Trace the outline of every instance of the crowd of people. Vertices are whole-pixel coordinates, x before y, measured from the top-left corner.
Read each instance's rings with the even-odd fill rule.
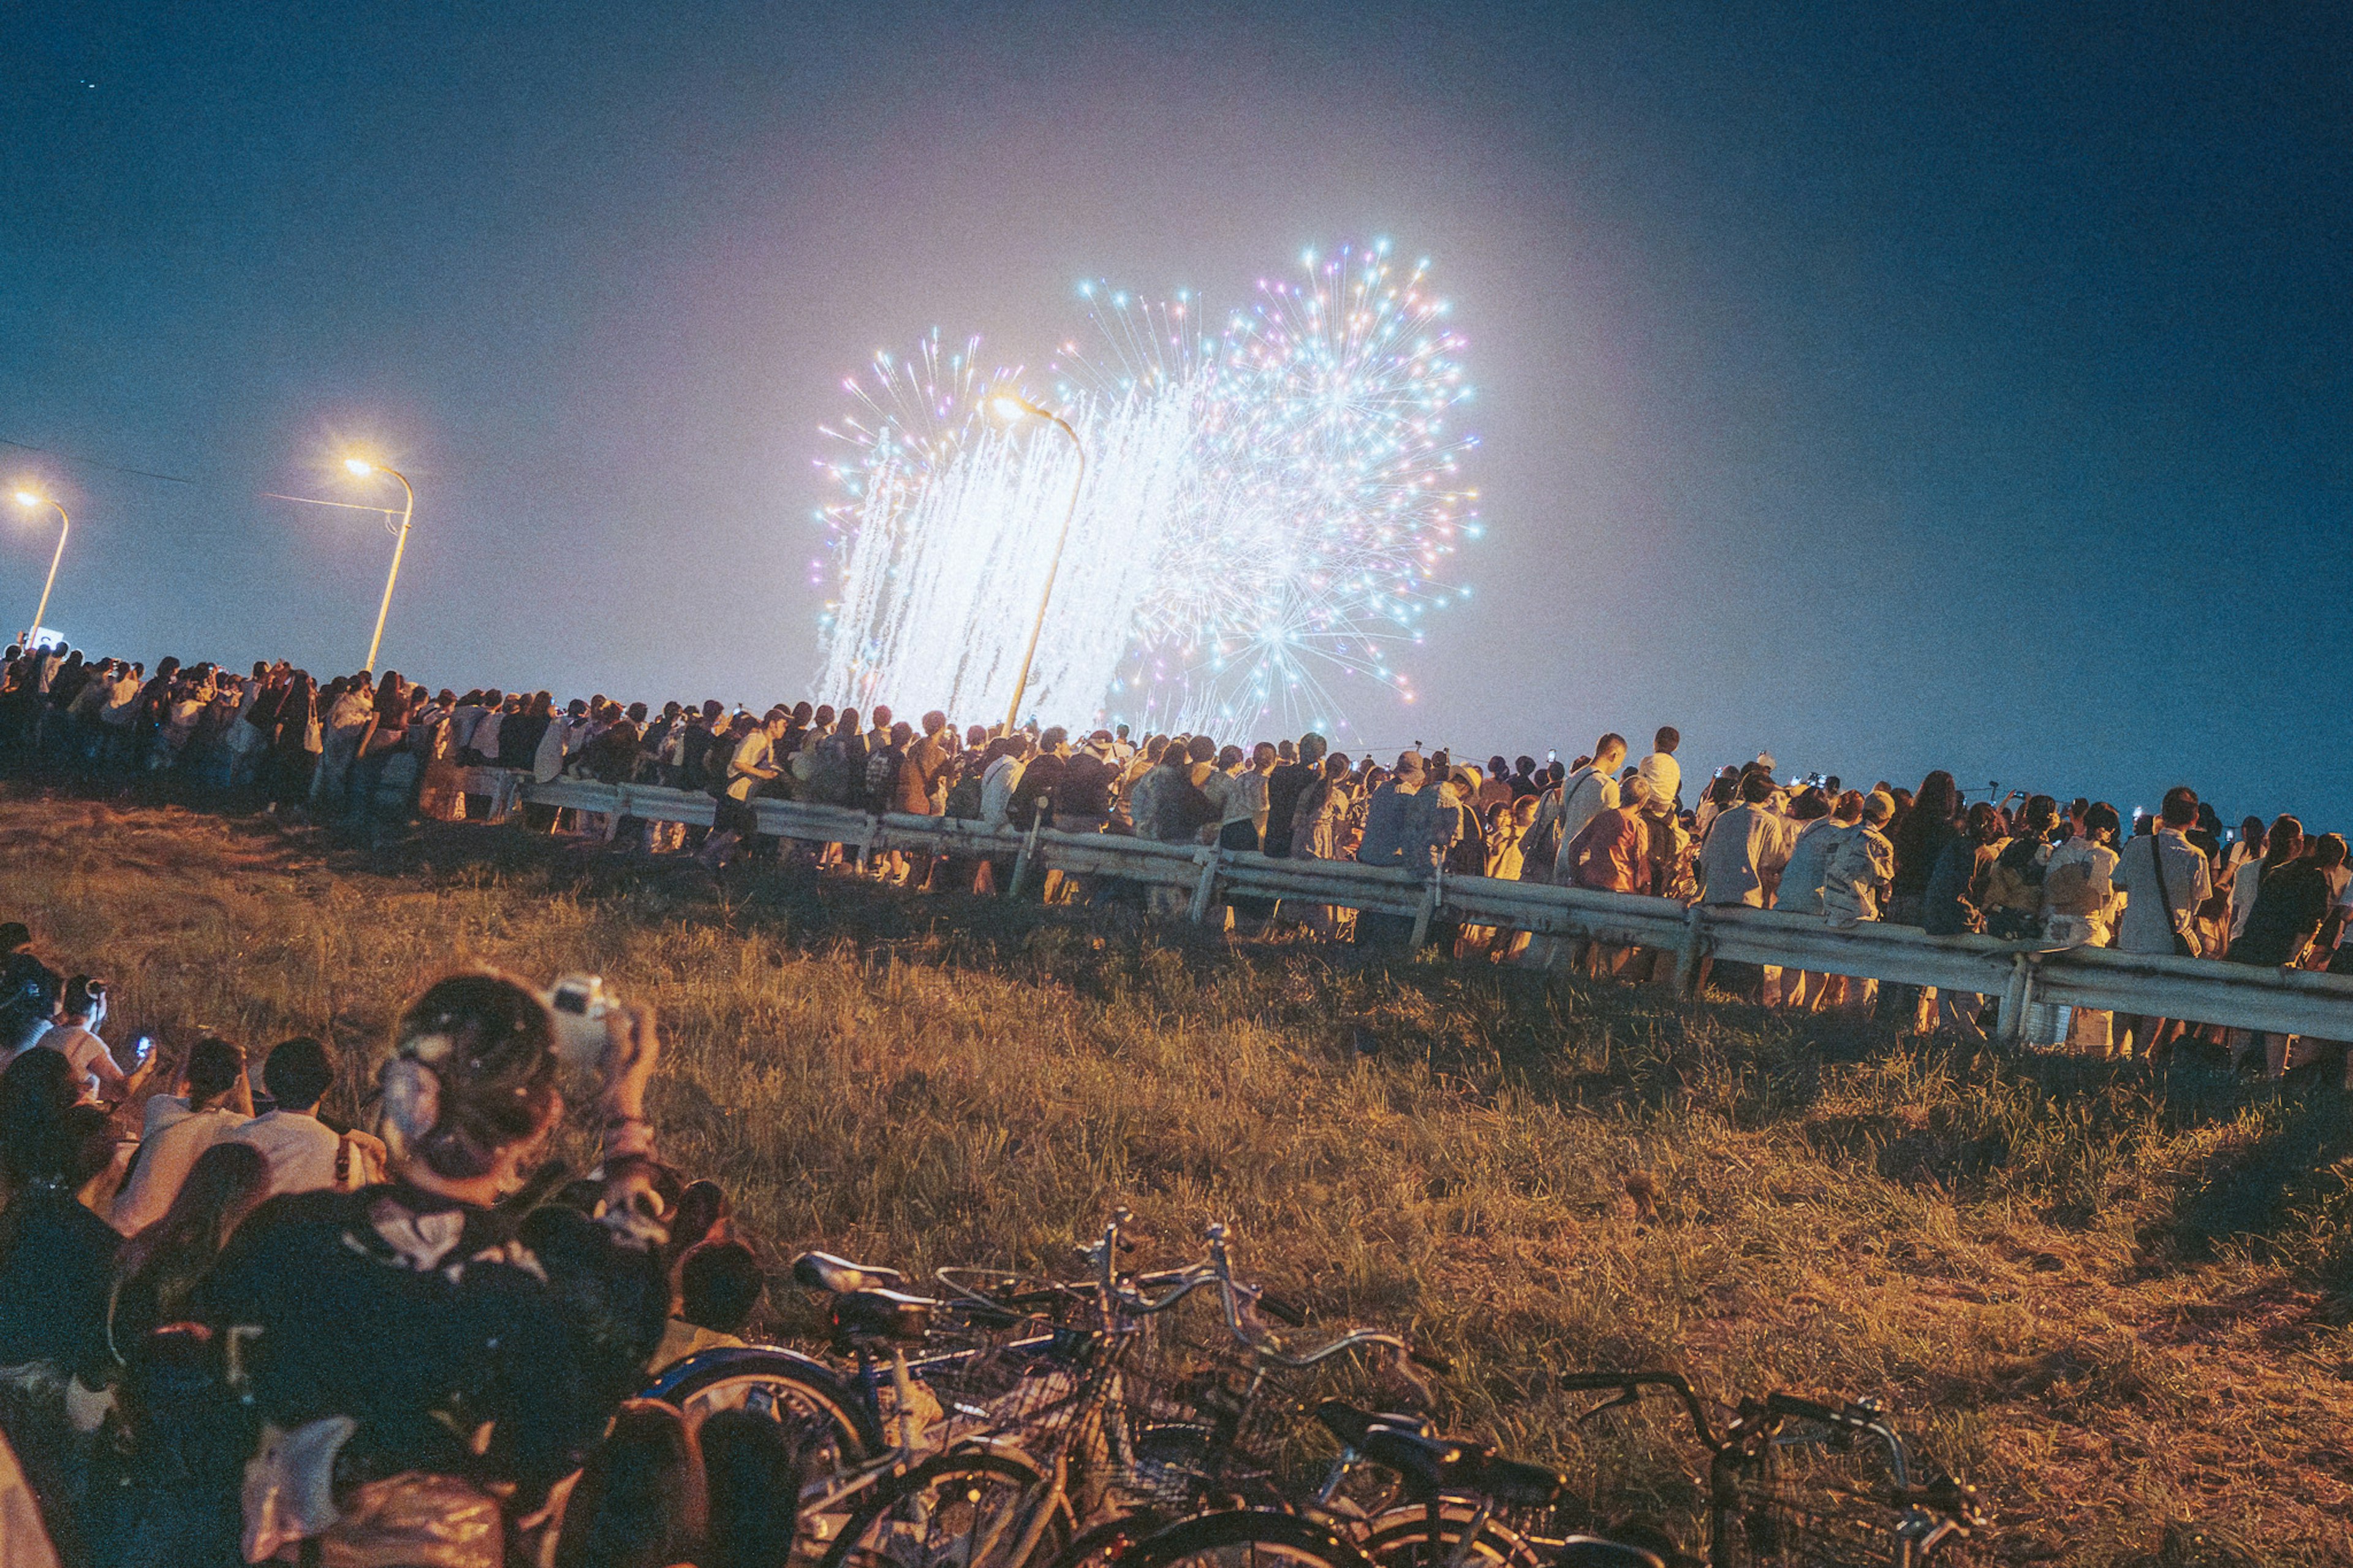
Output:
[[[1569,763],[1491,755],[1483,764],[1441,751],[1349,758],[1316,734],[1227,744],[1208,734],[1132,736],[1128,729],[958,729],[936,710],[911,725],[885,707],[632,703],[484,689],[432,692],[392,672],[316,679],[281,664],[256,663],[247,674],[166,658],[156,668],[52,647],[9,651],[0,669],[0,742],[24,768],[236,803],[290,817],[386,822],[501,811],[498,779],[577,777],[702,791],[714,802],[712,829],[524,805],[525,826],[587,834],[629,852],[690,855],[716,870],[739,854],[796,854],[923,889],[1002,890],[1013,858],[857,856],[839,844],[784,844],[760,836],[754,801],[770,796],[850,808],[1221,846],[1281,858],[1352,861],[1793,911],[1839,923],[1885,920],[1929,931],[2332,969],[2353,893],[2345,840],[2285,816],[2230,827],[2186,785],[2127,819],[2110,803],[2028,793],[1968,802],[1949,772],[1931,772],[1916,789],[1778,778],[1769,754],[1723,768],[1687,793],[1673,728],[1661,728],[1641,758],[1614,732]],[[1868,1009],[1916,1028],[1983,1029],[1987,999],[1723,963],[1711,983],[1776,1007]],[[2278,1076],[2334,1048],[2320,1042],[2186,1029],[2179,1022],[2075,1009],[2042,1041],[2094,1056],[2163,1054],[2188,1035]],[[1219,912],[1244,932],[1372,944],[1402,941],[1412,923],[1392,916],[1240,899]],[[1442,924],[1435,937],[1461,956],[1642,976],[1660,957]],[[1040,897],[1106,900],[1183,897],[1048,875]]]
[[[215,1036],[172,1055],[110,1045],[105,982],[61,973],[21,924],[0,929],[0,1562],[195,1568],[276,1560],[497,1568],[511,1563],[776,1568],[790,1557],[798,1460],[778,1422],[732,1410],[697,1420],[641,1394],[657,1371],[711,1345],[743,1343],[762,1299],[764,1274],[721,1189],[663,1163],[644,1105],[660,1040],[649,1012],[617,1005],[607,1015],[580,1128],[601,1141],[595,1167],[577,1176],[548,1154],[566,1111],[556,1016],[533,985],[488,970],[446,976],[405,1008],[372,1091],[373,1131],[331,1114],[342,1065],[325,1042],[289,1037],[258,1055]]]

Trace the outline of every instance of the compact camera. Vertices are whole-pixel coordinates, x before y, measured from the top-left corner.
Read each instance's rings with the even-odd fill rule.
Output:
[[[603,1060],[607,1042],[607,1016],[617,1004],[605,989],[601,976],[591,974],[569,974],[559,977],[542,998],[552,1013],[555,1026],[555,1050],[560,1058],[575,1067],[593,1069]]]

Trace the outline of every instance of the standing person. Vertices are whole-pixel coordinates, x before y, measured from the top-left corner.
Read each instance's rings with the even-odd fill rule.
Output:
[[[2261,882],[2280,866],[2293,861],[2304,854],[2306,843],[2303,823],[2293,816],[2284,814],[2274,819],[2269,829],[2263,835],[2259,856],[2240,873],[2244,909],[2234,915],[2233,942],[2242,932],[2260,892]]]
[[[295,1436],[280,1453],[318,1444],[325,1420],[342,1428],[334,1512],[307,1521],[278,1510],[247,1518],[248,1556],[267,1560],[310,1534],[325,1562],[499,1563],[505,1541],[537,1561],[523,1521],[539,1516],[557,1482],[580,1468],[629,1395],[663,1332],[670,1301],[660,1221],[617,1192],[596,1218],[557,1205],[500,1207],[542,1163],[565,1110],[553,1020],[530,986],[501,974],[470,972],[439,980],[403,1012],[379,1083],[391,1181],[353,1193],[312,1193],[276,1200],[237,1228],[205,1290],[205,1315],[216,1341],[238,1340],[253,1416]],[[651,1015],[626,1007],[611,1014],[592,1125],[602,1126],[604,1166],[640,1171],[656,1152],[643,1098],[660,1047]],[[387,1518],[431,1519],[438,1541],[480,1542],[473,1555],[447,1555],[375,1538]],[[257,1497],[326,1481],[293,1473]]]
[[[1409,869],[1419,875],[1426,874],[1427,865],[1415,866],[1411,858],[1418,851],[1426,857],[1426,847],[1419,831],[1414,798],[1425,788],[1424,762],[1419,752],[1402,752],[1389,780],[1373,791],[1366,806],[1363,835],[1355,856],[1360,863]],[[1411,916],[1361,910],[1356,920],[1356,941],[1361,945],[1401,945],[1409,939],[1414,921]]]
[[[1673,755],[1680,744],[1680,732],[1673,727],[1662,726],[1655,732],[1653,752],[1643,759],[1639,767],[1640,774],[1650,787],[1652,804],[1665,803],[1671,805],[1678,804],[1681,778],[1680,766]]]
[[[2245,929],[2229,955],[2229,961],[2253,965],[2293,968],[2303,961],[2337,898],[2337,874],[2347,859],[2347,840],[2333,833],[2314,839],[2306,855],[2278,866],[2263,878]],[[2262,1035],[2267,1078],[2277,1081],[2291,1067],[2303,1065],[2305,1055],[2295,1050],[2297,1037],[2266,1032]]]
[[[1559,847],[1555,863],[1553,879],[1557,885],[1570,885],[1572,879],[1567,847],[1596,814],[1619,805],[1620,788],[1615,775],[1628,752],[1624,739],[1613,732],[1601,735],[1591,761],[1570,774],[1563,785],[1558,818]]]
[[[1988,801],[1968,806],[1963,833],[1944,849],[1929,877],[1921,923],[1929,935],[1952,936],[1980,931],[1984,919],[1980,904],[1984,874],[2003,837],[2000,810]],[[1980,994],[1956,994],[1939,988],[1933,1021],[1933,1030],[1981,1037],[1979,1024],[1985,997]]]
[[[1798,830],[1778,884],[1772,908],[1786,912],[1820,917],[1826,913],[1822,895],[1831,859],[1846,838],[1861,832],[1863,798],[1859,792],[1846,790],[1831,802],[1827,814],[1804,823]],[[1785,971],[1781,1005],[1791,1010],[1820,1011],[1841,1003],[1855,983],[1847,975],[1799,971],[1793,977]]]
[[[1063,827],[1055,805],[1072,761],[1067,730],[1060,725],[1046,729],[1037,739],[1034,753],[1024,769],[1019,793],[1011,816],[1012,824],[1024,831],[1040,820],[1041,812],[1045,825],[1058,828]]]
[[[301,808],[311,797],[313,776],[323,744],[322,729],[318,716],[316,685],[307,672],[298,670],[292,673],[283,697],[272,712],[273,731],[269,751],[269,783],[266,809],[274,816],[283,808]]]
[[[923,734],[909,741],[892,783],[888,808],[910,816],[939,816],[945,775],[955,753],[945,714],[935,710],[922,716]]]
[[[191,1051],[186,1072],[186,1109],[178,1114],[158,1116],[152,1100],[148,1132],[111,1209],[111,1221],[121,1235],[132,1237],[158,1220],[171,1205],[190,1168],[203,1152],[252,1119],[253,1108],[243,1050],[227,1040],[206,1037]]]
[[[1352,804],[1349,761],[1345,753],[1331,753],[1321,758],[1319,774],[1303,788],[1293,806],[1290,831],[1292,858],[1303,859],[1337,860],[1346,858],[1343,840]],[[1334,905],[1310,905],[1303,918],[1313,933],[1329,940],[1338,934],[1338,911]]]
[[[1894,814],[1896,805],[1890,795],[1876,790],[1863,799],[1858,829],[1841,837],[1826,863],[1820,898],[1824,915],[1833,925],[1841,926],[1879,920],[1890,896],[1895,875],[1895,849],[1883,831]]]
[[[1113,790],[1118,775],[1118,764],[1113,754],[1112,732],[1099,729],[1090,735],[1084,747],[1067,760],[1053,801],[1054,824],[1058,830],[1082,833],[1102,833],[1110,820]]]
[[[2000,847],[1987,868],[1978,904],[1983,916],[1983,934],[2011,942],[2034,940],[2042,934],[2042,882],[2052,847],[2050,839],[2061,818],[2058,804],[2053,796],[2040,795],[2031,796],[2022,807],[2009,841]]]
[[[1255,743],[1245,765],[1234,776],[1227,794],[1219,827],[1219,844],[1229,851],[1259,852],[1266,843],[1271,813],[1271,778],[1280,759],[1274,744],[1262,741]],[[1238,928],[1245,926],[1252,932],[1261,930],[1275,913],[1276,900],[1261,897],[1236,897],[1228,901]]]
[[[715,871],[723,869],[738,844],[759,834],[759,821],[750,801],[760,785],[776,777],[782,770],[774,748],[786,723],[783,715],[773,715],[756,726],[746,713],[732,727],[733,742],[720,788],[714,793],[714,825],[712,836],[697,853],[698,862]]]
[[[1781,871],[1787,863],[1795,837],[1794,825],[1769,808],[1776,789],[1768,773],[1752,771],[1738,779],[1739,803],[1717,814],[1703,846],[1700,859],[1700,901],[1706,906],[1767,908]],[[1762,1002],[1765,975],[1758,965],[1702,960],[1702,984],[1712,974],[1741,999]]]
[[[2176,786],[2164,795],[2158,830],[2122,851],[2116,880],[2127,895],[2115,945],[2122,952],[2197,957],[2200,953],[2193,915],[2211,892],[2207,858],[2184,837],[2196,821],[2198,795],[2187,786]],[[2137,1053],[2152,1058],[2169,1048],[2174,1022],[2159,1017],[2125,1015],[2120,1019],[2133,1037]]]
[[[375,716],[366,681],[341,676],[330,683],[322,711],[322,752],[313,777],[311,803],[328,816],[340,816],[346,806],[350,773],[363,736]]]
[[[1329,747],[1324,736],[1310,731],[1300,738],[1293,761],[1282,762],[1269,773],[1267,781],[1268,830],[1262,837],[1261,851],[1272,858],[1288,858],[1292,853],[1292,825],[1300,796],[1320,778],[1322,762]]]
[[[2236,840],[2231,845],[2224,864],[2222,879],[2228,886],[2230,900],[2222,945],[2226,953],[2229,943],[2242,931],[2253,903],[2267,836],[2263,819],[2251,816],[2242,819]]]
[[[1649,782],[1639,774],[1620,785],[1620,803],[1594,814],[1564,848],[1560,858],[1569,874],[1569,886],[1623,893],[1651,892],[1649,826],[1645,809],[1651,799]],[[1614,962],[1604,968],[1614,972]]]
[[[2083,831],[2052,851],[2043,873],[2044,930],[2046,940],[2106,947],[2113,939],[2115,920],[2124,901],[2114,887],[2121,819],[2114,805],[2100,801],[2087,806],[2081,819]],[[2107,1009],[2073,1007],[2065,1044],[2071,1053],[2105,1059],[2117,1054],[2112,1015]]]
[[[1926,774],[1901,820],[1888,830],[1888,837],[1895,855],[1894,874],[1883,917],[1892,923],[1920,926],[1928,878],[1944,851],[1960,834],[1960,795],[1951,773],[1936,769]],[[1881,986],[1877,1016],[1911,1033],[1921,1026],[1921,1005],[1926,994],[1923,987],[1890,982]]]

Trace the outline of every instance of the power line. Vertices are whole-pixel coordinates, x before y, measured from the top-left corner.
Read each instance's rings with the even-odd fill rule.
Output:
[[[52,457],[75,465],[185,485],[195,485],[200,482],[187,477],[169,475],[81,457],[47,447],[0,437],[0,446]]]

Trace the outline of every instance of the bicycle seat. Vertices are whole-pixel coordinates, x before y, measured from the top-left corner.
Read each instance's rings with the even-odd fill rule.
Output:
[[[1638,1546],[1589,1536],[1570,1536],[1552,1559],[1555,1568],[1667,1568],[1663,1560],[1656,1553]]]
[[[1562,1474],[1542,1466],[1490,1456],[1469,1484],[1475,1490],[1505,1506],[1539,1507],[1553,1504],[1566,1483]]]
[[[820,1251],[809,1251],[794,1258],[791,1268],[796,1282],[809,1289],[838,1294],[852,1291],[897,1289],[904,1284],[904,1276],[894,1269],[860,1264]]]
[[[1346,1447],[1362,1451],[1368,1430],[1376,1425],[1426,1436],[1429,1426],[1426,1417],[1408,1413],[1372,1412],[1336,1398],[1328,1398],[1316,1405],[1314,1414],[1317,1421]]]
[[[1359,1451],[1367,1458],[1400,1475],[1407,1497],[1424,1501],[1444,1491],[1465,1491],[1492,1452],[1485,1445],[1468,1440],[1431,1436],[1421,1433],[1377,1424],[1368,1429]]]
[[[837,1336],[846,1341],[920,1342],[930,1329],[934,1301],[886,1289],[863,1289],[839,1293],[832,1303],[831,1321]]]

